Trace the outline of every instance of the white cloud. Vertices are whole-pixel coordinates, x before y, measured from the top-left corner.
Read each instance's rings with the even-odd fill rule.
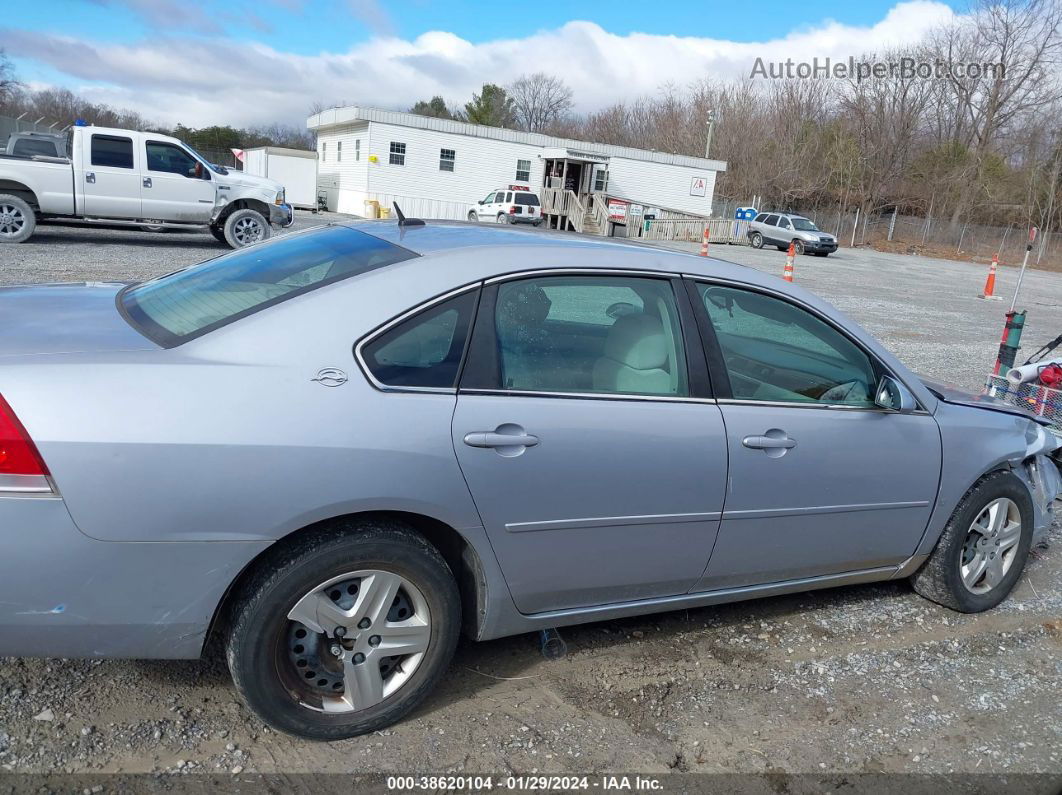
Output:
[[[861,28],[829,21],[794,31],[776,40],[746,43],[722,39],[642,34],[616,35],[591,22],[573,21],[558,29],[538,32],[527,37],[473,44],[445,31],[428,32],[411,41],[380,36],[342,53],[323,53],[310,56],[287,53],[259,44],[181,37],[157,37],[136,46],[94,44],[84,40],[9,28],[0,30],[0,38],[11,56],[46,64],[71,78],[67,86],[96,100],[132,109],[161,122],[253,124],[275,122],[302,123],[312,102],[344,102],[402,109],[438,93],[452,103],[463,102],[486,81],[504,84],[529,71],[548,69],[552,60],[563,66],[554,71],[572,86],[580,110],[591,110],[619,100],[653,92],[666,83],[682,86],[703,77],[729,78],[748,75],[757,56],[769,61],[844,58],[916,41],[954,13],[944,4],[928,0],[901,1],[879,23]],[[375,2],[352,2],[365,14],[377,13]]]

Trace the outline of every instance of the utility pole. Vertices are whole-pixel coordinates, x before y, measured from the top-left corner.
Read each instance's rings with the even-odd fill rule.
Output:
[[[707,127],[705,153],[705,157],[706,159],[710,158],[710,151],[716,119],[715,110],[709,109],[707,113]]]

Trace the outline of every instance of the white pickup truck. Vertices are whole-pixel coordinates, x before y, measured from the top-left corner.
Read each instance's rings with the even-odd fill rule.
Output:
[[[289,226],[293,221],[292,208],[286,203],[284,187],[276,181],[214,166],[188,146],[174,138],[158,134],[87,126],[71,127],[70,157],[0,155],[0,243],[21,243],[31,236],[38,220],[59,219],[154,228],[185,228],[205,225],[219,241],[238,248],[270,237],[272,226]]]

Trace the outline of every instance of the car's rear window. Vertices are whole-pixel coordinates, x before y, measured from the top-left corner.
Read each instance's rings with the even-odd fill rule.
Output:
[[[166,347],[172,347],[268,307],[342,279],[415,257],[413,252],[357,230],[345,227],[327,227],[287,236],[227,254],[200,264],[126,289],[120,296],[120,306],[131,323],[153,341]]]
[[[515,194],[515,203],[520,205],[531,206],[539,206],[540,204],[538,197],[532,193],[527,193],[519,192]]]

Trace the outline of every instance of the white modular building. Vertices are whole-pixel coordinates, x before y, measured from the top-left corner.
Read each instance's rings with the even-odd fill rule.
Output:
[[[317,134],[318,189],[331,211],[368,216],[397,202],[406,215],[427,218],[466,219],[470,206],[498,189],[524,185],[540,195],[544,215],[551,226],[601,234],[625,234],[622,228],[644,217],[702,219],[710,217],[716,177],[727,168],[723,161],[628,147],[596,143],[359,106],[329,109],[308,118],[307,126]]]

